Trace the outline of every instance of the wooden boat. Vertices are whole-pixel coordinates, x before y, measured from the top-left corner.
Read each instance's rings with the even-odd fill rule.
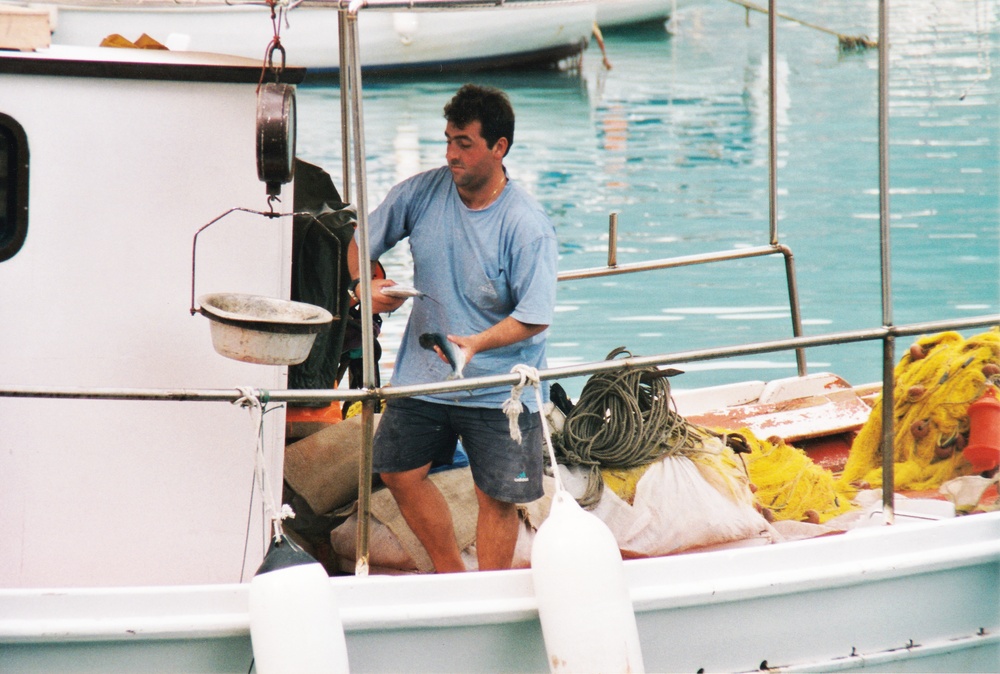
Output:
[[[557,66],[562,62],[580,57],[590,38],[596,10],[593,2],[571,1],[507,8],[502,11],[487,9],[457,13],[444,11],[430,12],[406,9],[362,12],[359,19],[365,71],[402,72],[432,72]],[[263,60],[265,46],[276,31],[267,6],[260,4],[145,2],[135,4],[86,0],[58,2],[31,3],[34,8],[48,8],[52,14],[52,44],[72,46],[97,46],[113,34],[134,42],[144,33],[171,50],[216,52]],[[339,60],[338,13],[327,8],[305,5],[286,11],[279,29],[288,64],[306,67],[313,74],[336,73]],[[483,33],[505,36],[497,40],[482,40]]]
[[[56,48],[0,54],[0,148],[6,160],[8,216],[0,222],[0,282],[8,290],[0,303],[0,428],[0,535],[0,671],[27,672],[193,671],[247,672],[261,652],[251,638],[252,575],[264,558],[281,493],[284,402],[373,400],[365,391],[289,391],[286,367],[237,361],[214,353],[198,293],[229,292],[289,298],[292,230],[254,166],[259,61],[195,53]],[[958,517],[909,512],[886,495],[883,518],[897,523],[768,544],[741,545],[623,562],[623,572],[647,671],[856,671],[997,671],[1000,659],[1000,512]],[[552,667],[539,617],[538,590],[531,569],[448,575],[341,575],[328,579],[351,671],[542,671]],[[871,392],[837,383],[835,377],[803,374],[781,384],[748,383],[676,396],[683,414],[704,424],[756,427],[759,435],[838,441],[864,423]],[[552,378],[867,339],[891,340],[948,328],[990,328],[1000,317],[988,316],[955,323],[881,327],[863,331],[576,366],[540,374]],[[347,184],[365,227],[363,180]],[[306,75],[301,67],[270,74],[292,86]],[[344,91],[358,90],[350,66]],[[380,390],[377,395],[410,395],[410,390]],[[686,259],[655,263],[658,267],[693,263]],[[286,643],[288,655],[310,644]]]

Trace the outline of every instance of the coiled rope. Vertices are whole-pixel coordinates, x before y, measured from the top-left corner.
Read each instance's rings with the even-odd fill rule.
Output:
[[[620,469],[648,465],[667,455],[695,451],[702,445],[702,435],[673,409],[668,376],[677,372],[647,367],[593,375],[584,386],[578,401],[566,418],[562,432],[552,439],[560,452],[559,462],[568,465],[580,465],[589,469],[587,490],[577,501],[584,507],[591,507],[600,500],[604,485],[601,468]],[[620,346],[605,358],[611,360],[622,354],[633,355]]]

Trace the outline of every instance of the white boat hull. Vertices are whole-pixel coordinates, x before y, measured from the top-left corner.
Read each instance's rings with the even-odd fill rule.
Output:
[[[579,2],[459,12],[377,11],[360,12],[358,21],[363,63],[366,70],[395,71],[469,69],[552,63],[582,53],[591,35],[596,9],[593,3]],[[264,6],[190,6],[148,7],[51,5],[56,8],[52,44],[97,47],[106,36],[116,33],[134,42],[143,32],[174,50],[206,51],[262,59],[274,32],[268,8]],[[338,11],[329,9],[297,8],[288,13],[287,26],[281,26],[280,38],[286,52],[288,65],[305,66],[312,72],[338,71]],[[484,40],[484,35],[499,37]]]
[[[677,4],[677,0],[603,0],[598,3],[596,20],[601,28],[609,28],[641,23],[648,23],[668,20]]]
[[[860,529],[842,535],[776,545],[630,561],[625,564],[647,671],[750,671],[766,667],[794,671],[997,671],[1000,659],[1000,512],[935,522]],[[137,672],[176,671],[247,672],[251,659],[247,585],[158,588],[0,591],[0,670],[23,672]],[[536,672],[548,669],[529,570],[438,576],[335,577],[331,580],[340,604],[352,672]]]

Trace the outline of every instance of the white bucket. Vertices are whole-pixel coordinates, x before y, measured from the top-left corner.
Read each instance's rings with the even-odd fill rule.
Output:
[[[244,362],[275,365],[293,365],[303,362],[308,356],[318,334],[329,329],[334,317],[329,311],[315,305],[247,294],[217,293],[199,297],[200,313],[210,319],[210,328],[213,347],[221,355]]]

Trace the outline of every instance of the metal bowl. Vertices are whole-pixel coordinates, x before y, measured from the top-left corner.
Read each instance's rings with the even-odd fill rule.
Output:
[[[326,309],[310,304],[248,294],[217,293],[201,296],[198,301],[200,313],[210,319],[210,329],[213,347],[221,355],[244,362],[275,365],[294,365],[302,362],[308,357],[317,335],[329,329],[334,318]]]

